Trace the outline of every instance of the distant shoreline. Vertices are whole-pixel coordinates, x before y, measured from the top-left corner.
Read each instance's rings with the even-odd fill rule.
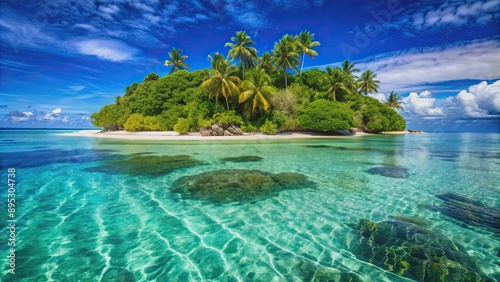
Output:
[[[191,133],[184,135],[180,135],[173,131],[141,131],[137,132],[117,131],[111,131],[103,132],[99,130],[82,130],[77,132],[67,133],[60,133],[56,135],[69,136],[87,137],[111,139],[138,140],[160,140],[175,141],[198,140],[206,141],[237,140],[272,140],[295,139],[321,139],[344,138],[358,137],[363,136],[372,135],[374,134],[362,133],[358,133],[350,135],[325,135],[309,132],[311,133],[279,133],[275,135],[255,134],[249,134],[234,136],[213,136],[205,137],[198,133]],[[394,134],[405,134],[408,132],[401,132],[399,133],[391,133]]]

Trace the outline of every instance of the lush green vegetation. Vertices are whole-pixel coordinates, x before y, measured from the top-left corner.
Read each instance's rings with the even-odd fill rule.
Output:
[[[392,91],[385,104],[367,95],[378,92],[379,82],[372,71],[367,70],[359,75],[354,62],[344,61],[342,65],[334,68],[328,67],[324,70],[315,69],[303,71],[306,54],[311,60],[319,54],[313,49],[320,44],[309,31],[303,31],[296,36],[287,34],[274,44],[273,52],[264,52],[261,57],[257,57],[258,51],[253,47],[255,43],[245,31],[238,31],[225,46],[230,48],[227,57],[219,53],[207,56],[211,64],[211,69],[187,71],[186,56],[181,56],[182,50],[173,48],[164,65],[171,67],[169,74],[161,78],[155,73],[148,74],[141,83],[135,82],[127,86],[123,96],[118,96],[114,104],[104,106],[101,110],[91,116],[93,124],[106,130],[150,131],[159,130],[175,130],[180,133],[198,131],[200,127],[208,127],[215,123],[228,124],[238,126],[245,132],[260,131],[267,134],[274,134],[281,131],[292,131],[307,130],[328,132],[358,127],[370,132],[404,130],[407,124],[395,109],[401,108],[401,97]],[[219,107],[220,99],[225,106]],[[230,58],[239,62],[235,64]],[[288,72],[294,71],[295,75]]]

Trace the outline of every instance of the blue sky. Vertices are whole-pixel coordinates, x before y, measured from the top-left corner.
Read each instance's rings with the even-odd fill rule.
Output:
[[[322,44],[316,49],[320,55],[313,60],[306,60],[306,68],[336,66],[346,59],[355,61],[361,70],[372,69],[381,81],[379,93],[373,95],[381,100],[393,89],[403,97],[406,104],[402,113],[407,120],[409,129],[466,131],[483,130],[500,132],[500,0],[464,1],[379,1],[273,0],[263,1],[207,0],[163,1],[157,0],[103,0],[97,1],[39,0],[35,6],[31,1],[2,1],[0,24],[0,127],[92,127],[88,116],[124,93],[125,87],[135,81],[140,82],[151,71],[165,76],[169,69],[162,65],[172,47],[179,48],[190,58],[186,61],[194,70],[209,67],[207,56],[217,51],[226,54],[228,49],[223,47],[238,30],[245,30],[256,43],[259,54],[272,50],[273,45],[286,33],[296,34],[305,29],[311,31]]]

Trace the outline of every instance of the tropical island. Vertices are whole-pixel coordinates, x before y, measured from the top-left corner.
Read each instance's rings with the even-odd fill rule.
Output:
[[[264,52],[259,58],[255,43],[245,31],[238,31],[225,46],[230,48],[226,57],[218,52],[207,56],[212,68],[188,72],[187,56],[181,54],[182,50],[173,48],[164,65],[171,67],[169,74],[161,78],[155,73],[148,74],[141,83],[135,82],[128,86],[123,96],[117,96],[115,103],[105,106],[98,112],[91,115],[92,123],[106,131],[125,130],[129,132],[144,131],[175,131],[180,134],[191,132],[200,132],[202,136],[242,135],[246,132],[259,132],[270,135],[280,132],[297,132],[304,131],[331,134],[346,132],[363,132],[374,133],[405,130],[406,122],[395,109],[401,108],[401,99],[398,94],[391,92],[385,104],[367,95],[378,91],[380,81],[376,80],[376,74],[369,70],[359,74],[354,62],[344,61],[341,66],[333,68],[304,70],[306,58],[312,59],[319,54],[313,49],[321,43],[314,40],[314,33],[303,31],[294,36],[287,34],[274,44],[272,52]]]

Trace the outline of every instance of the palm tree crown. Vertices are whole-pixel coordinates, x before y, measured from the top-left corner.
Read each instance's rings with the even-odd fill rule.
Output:
[[[397,109],[402,109],[404,108],[400,105],[405,103],[401,101],[402,99],[398,94],[393,91],[392,90],[387,99],[386,105],[387,104],[390,108]]]
[[[245,77],[245,65],[249,65],[252,66],[257,58],[257,50],[249,46],[255,45],[255,42],[251,40],[250,36],[247,35],[245,31],[238,31],[235,36],[231,37],[231,42],[226,43],[224,47],[229,47],[231,48],[228,53],[228,57],[230,57],[234,60],[235,59],[240,59],[240,65],[242,69],[242,74],[243,80]]]
[[[349,74],[349,75],[353,75],[354,78],[358,78],[353,74],[360,71],[359,69],[355,68],[355,62],[349,62],[348,60],[344,60],[342,64],[342,70]]]
[[[287,83],[286,70],[289,68],[297,71],[297,67],[299,64],[299,55],[296,51],[296,41],[293,37],[286,33],[279,41],[275,43],[271,58],[273,63],[277,66],[278,69],[282,69],[284,73],[285,79],[285,86],[288,91]]]
[[[377,75],[370,70],[366,70],[366,71],[362,73],[361,77],[358,80],[358,85],[360,92],[364,94],[364,95],[368,95],[370,93],[374,93],[378,90],[380,81],[379,81],[375,79]]]
[[[237,86],[240,82],[240,79],[237,77],[232,75],[237,69],[235,65],[230,65],[230,62],[223,58],[223,54],[215,53],[213,57],[209,55],[208,58],[211,63],[212,68],[210,77],[207,78],[201,85],[201,87],[207,89],[211,96],[215,96],[216,100],[216,112],[218,108],[218,98],[221,94],[225,98],[228,111],[229,109],[228,99],[232,96],[239,93],[239,90]]]
[[[327,71],[326,81],[328,88],[326,95],[328,98],[334,101],[344,101],[348,95],[354,94],[354,90],[351,83],[351,78],[349,74],[338,67],[334,68],[327,67],[326,71]]]
[[[263,69],[265,70],[267,74],[272,74],[276,72],[276,68],[272,63],[272,58],[270,53],[265,51],[259,59],[259,64],[257,65],[257,69]]]
[[[317,51],[313,50],[312,48],[320,45],[319,41],[313,41],[314,39],[314,35],[316,34],[312,34],[308,31],[304,30],[305,31],[300,32],[296,38],[299,52],[299,54],[302,54],[302,62],[300,72],[300,77],[301,79],[302,70],[304,66],[305,57],[306,53],[312,60],[314,56],[318,56],[318,55]]]
[[[167,60],[164,62],[164,66],[172,66],[172,67],[169,72],[169,74],[179,70],[188,69],[190,68],[188,64],[185,63],[185,60],[189,57],[187,56],[181,56],[181,54],[182,50],[173,48],[171,52],[168,53],[170,60],[171,61]]]
[[[272,96],[276,91],[273,87],[269,85],[271,82],[271,78],[266,74],[264,69],[254,70],[250,72],[246,80],[243,81],[240,86],[243,92],[239,96],[239,104],[251,100],[252,102],[252,115],[254,115],[260,110],[267,111],[270,107],[270,100]]]

